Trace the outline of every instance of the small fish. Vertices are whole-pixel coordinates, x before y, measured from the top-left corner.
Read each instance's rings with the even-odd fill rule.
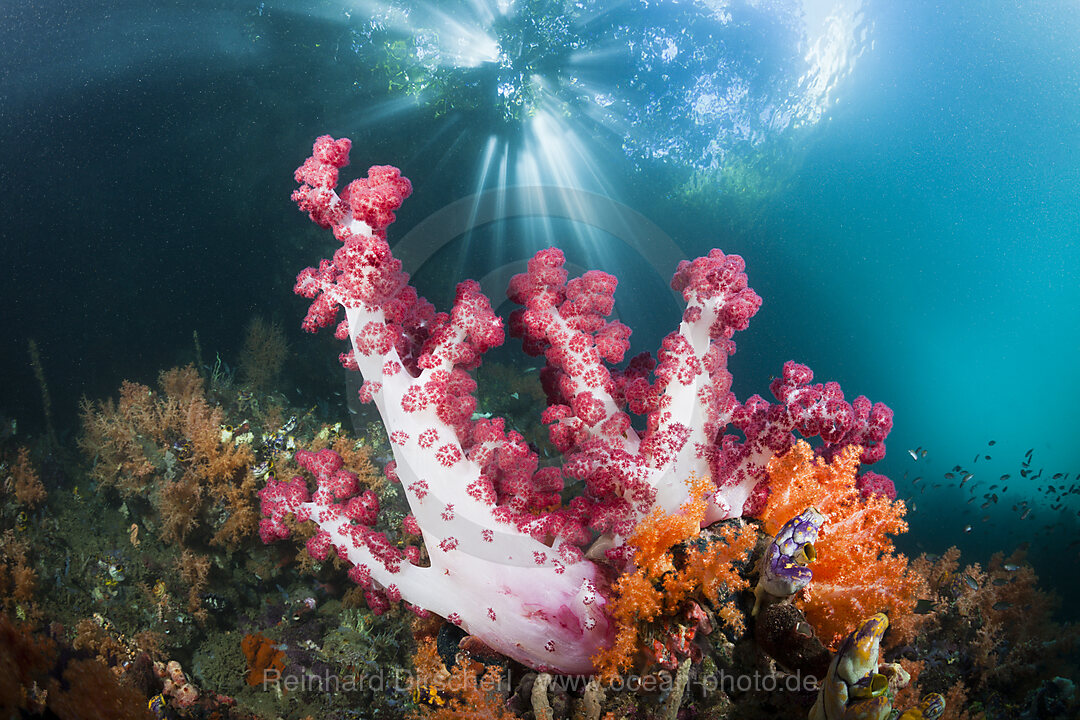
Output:
[[[969,524],[964,527],[964,532],[969,534],[972,530],[972,525]]]
[[[1000,476],[999,481],[1005,481],[1011,478],[1011,474],[1004,474]]]
[[[918,455],[916,451],[911,449],[907,449],[909,454],[913,460],[918,460]]]
[[[926,458],[928,452],[926,449],[922,449],[920,453],[920,457],[922,458]]]
[[[984,455],[984,459],[988,461],[992,459],[990,455]]]
[[[974,478],[974,474],[972,473],[967,473],[963,476],[962,481],[964,482],[972,480]]]
[[[969,576],[962,574],[961,576],[966,585],[971,589],[974,590],[978,589],[978,584],[974,579]]]
[[[1024,510],[1025,511],[1021,514],[1020,519],[1021,520],[1026,520],[1029,516],[1033,508],[1029,507]]]
[[[1007,609],[1013,605],[1009,602],[1004,601],[996,603],[991,607],[996,611],[1001,611]]]
[[[1020,565],[1011,563],[1007,563],[1002,566],[1005,571],[1014,572],[1020,569]]]
[[[987,509],[991,504],[991,502],[987,501],[988,502],[984,502],[981,506],[981,509]]]
[[[519,394],[518,392],[514,392],[510,394],[510,397],[516,400],[517,399],[519,399]]]
[[[1063,475],[1064,474],[1059,472],[1059,473],[1054,474],[1052,477],[1053,480],[1058,480],[1062,479]]]
[[[993,446],[997,443],[996,442],[995,440],[991,440],[988,442],[988,446]]]
[[[936,603],[932,600],[926,599],[918,599],[914,611],[917,614],[929,614],[933,609]]]
[[[955,478],[955,477],[954,473],[950,472],[947,473],[943,476],[947,479],[951,480]]]

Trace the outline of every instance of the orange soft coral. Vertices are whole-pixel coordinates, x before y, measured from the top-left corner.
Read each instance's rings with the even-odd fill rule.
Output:
[[[152,391],[145,385],[124,381],[120,388],[119,401],[107,400],[95,404],[84,398],[80,403],[83,431],[78,442],[85,454],[94,461],[90,477],[105,486],[117,486],[125,496],[137,496],[145,491],[156,469],[148,454],[154,443],[147,438],[156,439],[161,429],[162,419]]]
[[[79,442],[84,452],[95,460],[90,476],[105,486],[116,487],[126,499],[145,497],[159,514],[159,535],[168,543],[187,543],[192,532],[200,530],[209,544],[234,551],[254,532],[259,518],[256,495],[257,482],[249,470],[255,459],[250,445],[223,439],[224,410],[211,404],[205,395],[204,382],[193,366],[161,372],[159,379],[160,393],[139,384],[123,382],[119,400],[82,404],[83,434]]]
[[[757,534],[749,527],[738,528],[727,526],[721,528],[706,546],[688,545],[677,563],[672,549],[698,537],[706,509],[705,498],[713,487],[708,479],[691,476],[688,482],[691,499],[682,506],[679,513],[669,515],[657,508],[638,524],[628,543],[634,550],[634,568],[620,576],[613,585],[614,597],[609,607],[617,626],[614,643],[593,659],[601,679],[611,680],[632,665],[639,649],[642,624],[654,621],[661,615],[673,615],[694,592],[716,601],[721,588],[733,593],[746,587],[746,583],[733,566],[732,561],[746,555],[754,546]],[[718,610],[722,619],[738,631],[742,631],[742,619],[736,608],[724,602]]]
[[[962,632],[967,641],[967,654],[977,670],[972,677],[972,688],[992,687],[1008,692],[1017,702],[1042,679],[1046,672],[1058,673],[1080,639],[1080,627],[1056,624],[1051,618],[1059,602],[1057,597],[1040,589],[1034,569],[1028,564],[1023,550],[1018,550],[1007,557],[1001,552],[995,553],[985,567],[976,562],[959,571],[959,551],[952,547],[937,564],[923,563],[917,568],[926,574],[939,599],[934,607],[933,622],[949,626],[953,632]]]
[[[30,543],[13,529],[7,529],[0,537],[0,611],[6,611],[14,615],[21,615],[30,620],[35,621],[41,617],[41,611],[36,602],[37,596],[37,574],[33,566],[33,560]]]
[[[516,720],[516,716],[507,708],[502,692],[507,689],[501,675],[502,671],[498,666],[490,666],[485,669],[480,663],[470,661],[459,655],[455,666],[448,670],[440,658],[433,639],[419,641],[414,661],[415,673],[413,691],[413,697],[419,709],[419,717],[425,720]]]
[[[11,473],[5,480],[4,484],[14,495],[16,502],[32,508],[38,505],[45,500],[47,494],[30,459],[29,448],[21,447],[18,451],[17,458],[11,467]]]
[[[769,462],[770,496],[762,516],[767,531],[774,535],[784,522],[810,506],[816,507],[827,518],[816,544],[818,557],[813,566],[813,580],[805,596],[798,603],[825,643],[834,646],[864,618],[878,612],[886,612],[896,635],[905,635],[913,631],[916,616],[912,612],[923,586],[921,578],[909,571],[906,557],[896,552],[890,535],[906,532],[905,503],[878,495],[862,498],[855,485],[861,447],[853,446],[843,449],[830,464],[816,456],[808,444],[801,441],[782,456],[775,457]]]

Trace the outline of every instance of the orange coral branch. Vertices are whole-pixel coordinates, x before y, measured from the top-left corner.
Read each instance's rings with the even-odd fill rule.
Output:
[[[683,556],[677,563],[673,549],[698,537],[707,506],[706,499],[714,487],[708,479],[692,476],[686,481],[690,488],[690,498],[677,513],[669,515],[656,508],[639,523],[628,543],[634,550],[635,567],[621,575],[614,583],[610,612],[617,624],[614,644],[594,656],[594,663],[601,680],[610,681],[630,667],[641,648],[640,636],[643,624],[654,621],[662,614],[672,614],[695,592],[715,600],[722,586],[732,593],[746,587],[746,583],[732,565],[732,560],[745,554],[755,545],[757,534],[752,528],[724,526],[711,542],[702,547],[694,545],[684,546]],[[720,615],[741,633],[741,615],[733,608],[723,607]]]
[[[34,507],[46,499],[46,491],[36,471],[31,463],[29,449],[25,447],[20,447],[17,458],[12,466],[10,478],[14,494],[17,502],[30,507]]]
[[[878,612],[886,612],[894,629],[910,632],[913,608],[924,585],[920,577],[909,571],[907,557],[897,553],[890,536],[907,531],[905,503],[877,495],[862,498],[855,484],[861,450],[857,445],[844,448],[830,464],[816,456],[808,444],[801,441],[784,454],[769,462],[770,496],[762,516],[768,532],[774,535],[783,523],[809,506],[815,507],[827,518],[816,543],[818,557],[813,566],[813,580],[804,597],[798,603],[825,643],[835,646],[861,619]]]
[[[516,716],[507,708],[499,693],[503,685],[500,668],[494,666],[486,667],[481,674],[482,665],[465,659],[459,655],[457,664],[449,671],[439,657],[434,640],[426,639],[419,643],[414,660],[415,673],[413,695],[421,711],[421,716],[427,720],[516,720]]]

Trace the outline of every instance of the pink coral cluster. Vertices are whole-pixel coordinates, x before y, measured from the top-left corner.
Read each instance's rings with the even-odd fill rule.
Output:
[[[742,258],[713,250],[705,257],[680,263],[671,284],[687,302],[680,325],[666,337],[656,359],[644,353],[616,371],[629,346],[630,329],[609,319],[617,279],[597,270],[569,280],[561,250],[541,250],[511,282],[508,296],[523,306],[510,317],[510,330],[531,354],[546,357],[542,378],[550,400],[543,417],[565,463],[540,469],[537,454],[499,418],[474,418],[476,385],[470,374],[487,350],[504,341],[503,324],[474,280],[460,283],[451,313],[439,313],[413,289],[386,241],[384,231],[412,187],[394,167],[378,166],[337,195],[338,170],[348,162],[349,141],[323,136],[296,175],[298,205],[343,243],[332,258],[299,273],[295,292],[313,300],[303,324],[309,332],[337,322],[339,307],[345,310],[335,336],[351,341],[341,363],[363,374],[362,399],[375,402],[389,434],[395,458],[386,473],[401,483],[412,512],[408,525],[422,534],[430,565],[421,567],[413,551],[399,551],[369,527],[377,510],[327,451],[297,457],[315,476],[319,487],[311,497],[303,479],[270,483],[262,494],[264,541],[284,537],[287,513],[320,526],[308,550],[318,557],[333,547],[353,564],[352,578],[364,586],[375,608],[398,598],[447,618],[498,651],[534,667],[572,673],[590,672],[594,655],[612,641],[613,629],[605,609],[608,587],[604,562],[584,559],[583,547],[601,532],[608,560],[621,570],[629,557],[624,540],[653,508],[676,514],[689,499],[688,476],[712,478],[705,523],[757,511],[767,494],[766,464],[793,444],[793,432],[822,438],[824,454],[858,443],[867,463],[882,454],[892,414],[861,397],[848,404],[836,384],[812,385],[809,369],[790,363],[773,389],[779,405],[755,396],[740,404],[732,392],[727,359],[734,351],[733,333],[746,327],[762,301],[748,286]],[[586,492],[564,504],[559,501],[565,478],[583,480]],[[645,416],[637,430],[631,415]]]
[[[199,694],[198,690],[188,679],[179,662],[171,659],[167,664],[160,662],[154,662],[155,674],[164,681],[164,694],[172,698],[174,704],[179,708],[186,708],[192,706],[198,700]]]

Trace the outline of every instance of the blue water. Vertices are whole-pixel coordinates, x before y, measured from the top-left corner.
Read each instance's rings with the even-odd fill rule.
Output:
[[[1080,6],[1070,1],[1014,2],[607,2],[498,4],[479,0],[450,4],[245,2],[5,4],[0,10],[0,250],[5,271],[0,296],[7,339],[0,411],[28,434],[42,429],[39,394],[25,352],[29,337],[41,346],[59,431],[67,438],[75,431],[77,398],[110,395],[123,377],[150,383],[160,369],[192,360],[193,330],[207,355],[235,358],[241,329],[256,312],[289,326],[297,356],[288,370],[304,395],[326,397],[341,384],[330,340],[299,336],[303,302],[290,296],[294,272],[324,255],[330,244],[288,202],[293,172],[320,133],[352,136],[354,170],[381,162],[399,165],[417,188],[390,235],[401,238],[455,201],[492,190],[491,222],[458,236],[415,239],[411,266],[422,292],[443,303],[463,275],[484,277],[487,291],[535,249],[559,241],[576,267],[605,269],[622,277],[618,315],[635,329],[635,350],[652,349],[675,324],[679,309],[664,287],[674,261],[718,247],[745,256],[752,287],[766,300],[731,361],[739,397],[762,393],[787,358],[808,363],[818,376],[893,407],[897,421],[881,468],[915,504],[905,548],[938,552],[956,543],[974,560],[1028,541],[1044,575],[1060,585],[1078,567],[1080,495],[1043,491],[1053,473],[1080,474],[1076,410],[1080,401],[1080,43]],[[561,187],[552,203],[511,218],[506,206],[547,196],[506,187]],[[641,214],[650,232],[627,211],[598,228],[588,224],[604,198]],[[976,476],[964,489],[942,478],[956,464]],[[980,508],[993,483],[1010,486],[986,511]],[[1029,448],[1033,473],[1045,469],[1037,482],[1018,477]],[[1024,501],[1035,507],[1024,521],[1013,505]]]

